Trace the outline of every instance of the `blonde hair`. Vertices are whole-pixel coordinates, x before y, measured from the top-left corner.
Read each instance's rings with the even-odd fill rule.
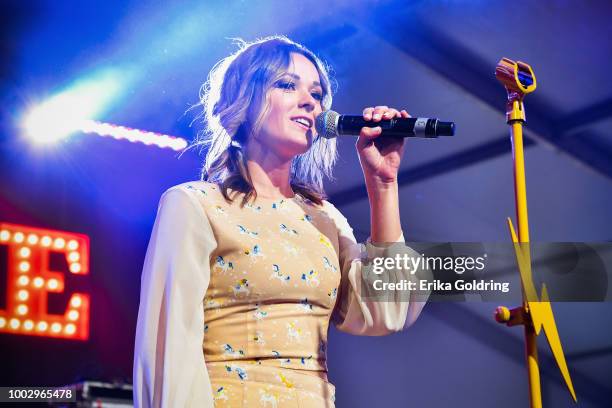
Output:
[[[280,78],[291,62],[291,53],[298,53],[309,59],[317,69],[323,90],[322,110],[330,109],[332,101],[332,92],[330,79],[326,65],[308,49],[284,36],[271,36],[248,43],[242,40],[237,40],[239,48],[235,53],[221,60],[213,67],[200,91],[200,101],[205,127],[194,144],[207,150],[202,171],[202,179],[220,184],[224,197],[230,201],[229,189],[244,193],[243,205],[256,196],[246,164],[245,149],[250,137],[261,129],[263,119],[268,109],[266,96],[268,91]],[[337,156],[335,139],[328,139],[317,136],[308,151],[294,158],[291,167],[291,185],[293,190],[317,204],[321,204],[324,198],[323,177],[332,178],[332,170]],[[249,122],[255,117],[254,123]]]

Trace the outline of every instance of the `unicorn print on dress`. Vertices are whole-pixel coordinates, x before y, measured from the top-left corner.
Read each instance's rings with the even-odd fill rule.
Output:
[[[328,295],[332,301],[336,301],[335,300],[337,296],[337,288],[333,288],[329,293],[328,291]]]
[[[332,264],[327,257],[323,256],[323,261],[325,269],[329,270],[334,273],[337,273],[338,270],[337,267]]]
[[[254,407],[280,408],[287,404],[296,403],[294,390],[301,387],[300,373],[308,370],[312,375],[324,369],[325,346],[321,341],[328,334],[321,330],[327,327],[335,301],[339,274],[337,229],[332,219],[315,207],[308,208],[296,199],[291,199],[272,208],[272,201],[252,202],[242,208],[225,202],[220,192],[206,187],[207,197],[201,197],[195,192],[189,192],[193,198],[199,200],[210,220],[211,230],[219,243],[208,263],[213,271],[205,304],[206,321],[197,325],[199,330],[223,316],[240,314],[241,327],[229,330],[209,328],[206,333],[198,332],[204,337],[203,352],[210,353],[211,369],[220,368],[223,372],[211,371],[212,391],[216,405],[240,404],[244,396],[240,382],[253,381],[257,370],[271,374],[267,383],[257,385],[249,400]],[[330,392],[326,392],[327,383],[321,381],[320,395],[329,401]],[[221,309],[208,311],[208,307]]]
[[[243,350],[234,350],[232,346],[229,344],[223,344],[221,347],[224,353],[222,353],[226,356],[234,358],[239,358],[244,356],[245,354]]]
[[[212,296],[208,296],[204,298],[204,301],[205,309],[217,309],[221,306],[219,302],[213,299]]]
[[[325,235],[321,234],[319,236],[319,242],[323,245],[332,250],[334,250],[333,246],[329,239]]]
[[[278,393],[273,393],[268,390],[265,391],[261,389],[259,389],[260,397],[260,403],[262,407],[268,407],[268,403],[272,408],[277,408],[280,397],[279,397]]]
[[[292,388],[294,387],[294,383],[288,380],[286,376],[285,376],[281,373],[279,373],[277,377],[285,386],[287,388]]]
[[[256,308],[253,314],[254,316],[257,320],[261,320],[268,316],[268,312],[261,310],[259,304],[255,304]]]
[[[295,321],[286,324],[287,330],[287,336],[289,340],[294,341],[301,342],[303,335],[302,329],[298,327],[297,326]]]
[[[215,270],[219,270],[224,273],[231,269],[232,270],[234,269],[234,265],[231,261],[227,261],[221,256],[217,256],[215,264],[213,269]]]
[[[222,400],[227,401],[228,399],[227,393],[224,387],[219,387],[215,392],[214,396],[214,400],[217,401]]]
[[[295,236],[299,234],[298,233],[295,229],[290,228],[284,224],[282,222],[279,226],[281,234],[282,233],[283,233]]]
[[[311,270],[310,271],[306,273],[302,273],[301,279],[305,282],[311,287],[315,287],[319,286],[320,283],[319,278],[319,274],[317,271]]]
[[[311,368],[315,366],[315,360],[314,360],[312,355],[311,355],[307,357],[303,357],[300,359],[300,363],[304,366],[307,367],[311,367]]]
[[[265,341],[263,336],[263,332],[261,331],[256,331],[254,337],[253,335],[253,340],[256,344],[265,345]]]
[[[246,235],[252,238],[256,237],[258,236],[258,232],[252,231],[247,228],[243,226],[238,224],[237,227],[241,235]]]
[[[280,270],[280,268],[277,264],[273,264],[272,267],[273,271],[270,277],[270,279],[278,279],[284,285],[286,285],[290,279],[290,276],[288,275],[283,274]]]
[[[230,364],[232,365],[225,365],[225,367],[228,372],[232,372],[236,373],[239,379],[242,380],[246,380],[248,377],[247,371],[242,367],[238,365]]]
[[[313,305],[310,303],[309,303],[307,298],[302,299],[300,302],[297,306],[300,310],[304,310],[308,312],[312,312],[313,310]]]
[[[274,210],[286,212],[289,211],[288,202],[285,200],[281,200],[278,202],[274,202],[272,205],[272,209]]]
[[[227,217],[227,214],[224,208],[219,205],[216,205],[214,208],[216,214],[226,217]]]
[[[291,360],[288,358],[285,359],[281,359],[280,364],[281,366],[285,367],[291,364]],[[274,350],[272,350],[272,355],[276,358],[281,358],[281,356],[279,352]]]
[[[309,214],[304,214],[303,218],[302,216],[301,219],[302,221],[306,221],[307,222],[312,223],[313,219]]]
[[[187,189],[196,191],[204,196],[208,195],[207,194],[207,192],[203,189],[196,188],[191,185],[187,185],[186,187]]]
[[[252,260],[254,260],[258,258],[263,258],[264,256],[262,251],[259,245],[254,245],[251,249],[247,249],[244,251],[245,255],[249,256]]]
[[[250,203],[248,203],[244,206],[250,209],[252,211],[256,213],[257,213],[261,212],[262,208],[262,207],[258,205],[256,206]]]
[[[232,286],[231,286],[233,293],[235,297],[244,296],[246,297],[250,293],[248,279],[244,278],[239,280]]]

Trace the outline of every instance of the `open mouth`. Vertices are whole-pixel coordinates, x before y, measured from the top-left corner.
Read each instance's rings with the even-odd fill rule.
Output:
[[[304,124],[299,122],[293,121],[293,123],[294,123],[300,127],[301,128],[305,130],[310,130],[310,127],[309,127]]]
[[[291,119],[294,123],[295,123],[301,128],[305,130],[310,130],[312,126],[312,124],[311,120],[304,117],[298,117]]]

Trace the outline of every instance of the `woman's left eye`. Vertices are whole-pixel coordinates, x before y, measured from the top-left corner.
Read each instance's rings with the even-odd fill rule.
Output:
[[[323,99],[323,95],[321,93],[317,92],[314,92],[311,94],[315,100],[320,101]]]

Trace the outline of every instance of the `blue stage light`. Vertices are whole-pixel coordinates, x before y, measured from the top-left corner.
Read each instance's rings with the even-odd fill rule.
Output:
[[[22,128],[26,137],[36,144],[47,144],[54,143],[66,138],[76,131],[82,128],[84,122],[95,118],[108,108],[111,102],[117,98],[121,92],[122,86],[118,72],[112,71],[106,71],[77,82],[61,92],[32,108],[23,117]]]

